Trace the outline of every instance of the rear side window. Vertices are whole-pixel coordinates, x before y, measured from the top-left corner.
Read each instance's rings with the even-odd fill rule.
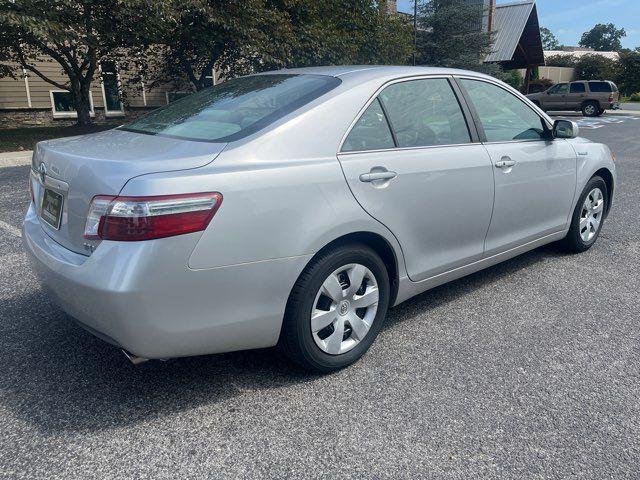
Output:
[[[570,86],[570,93],[584,93],[586,90],[585,85],[582,83],[572,83]]]
[[[611,86],[608,82],[598,81],[590,81],[589,84],[589,88],[591,92],[596,93],[601,92],[599,93],[605,92],[609,93],[613,91],[612,90]]]
[[[154,135],[156,134],[189,140],[219,142],[233,141],[256,132],[338,86],[342,82],[338,78],[321,75],[304,75],[276,74],[250,76],[232,79],[175,101],[139,119],[120,128],[130,131]]]
[[[384,105],[389,116],[390,124],[394,130],[399,147],[418,147],[469,143],[471,139],[461,108],[447,79],[421,79],[392,84],[381,92],[379,98]]]
[[[393,148],[395,145],[386,117],[377,98],[370,105],[352,129],[344,143],[341,151],[345,152],[373,150]]]
[[[543,121],[535,112],[519,99],[507,91],[493,84],[482,81],[462,79],[461,82],[469,95],[478,115],[488,142],[496,142],[518,140],[539,140],[545,138],[545,131]]]

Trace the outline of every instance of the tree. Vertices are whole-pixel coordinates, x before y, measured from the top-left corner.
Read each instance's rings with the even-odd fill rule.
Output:
[[[568,54],[559,54],[557,55],[553,55],[545,58],[545,66],[565,67],[574,68],[576,63],[575,59],[572,55]]]
[[[302,66],[336,64],[403,64],[407,62],[412,52],[412,26],[400,15],[388,13],[386,2],[370,0],[324,0],[320,2],[316,0],[299,0],[290,4],[287,11],[291,20],[295,41],[288,66]]]
[[[544,27],[540,27],[540,33],[542,41],[543,49],[546,50],[557,50],[561,47],[556,37],[552,32],[552,31]]]
[[[24,69],[56,87],[71,92],[80,125],[90,124],[90,86],[98,70],[99,61],[112,55],[121,48],[134,45],[138,34],[145,28],[147,3],[135,0],[67,0],[63,1],[45,0],[13,0],[0,4],[0,57],[11,63],[2,64],[15,75],[17,70]],[[43,57],[49,57],[60,66],[68,81],[61,82],[49,77],[41,67]]]
[[[274,68],[283,67],[291,53],[292,33],[290,22],[286,12],[278,8],[270,0],[168,0],[163,2],[156,2],[159,6],[154,19],[155,28],[149,31],[146,41],[148,48],[140,61],[147,76],[154,79],[153,85],[170,79],[176,81],[186,79],[196,91],[207,87],[214,68],[230,76],[246,73],[262,68]]]
[[[622,93],[626,95],[630,95],[635,93],[640,92],[640,46],[634,50],[625,50],[620,53],[619,69],[616,81]]]
[[[385,3],[372,0],[233,0],[167,0],[156,19],[157,31],[153,32],[147,43],[151,44],[143,61],[148,78],[156,78],[155,84],[170,80],[177,83],[186,78],[194,90],[200,90],[208,85],[207,79],[214,68],[228,77],[277,68],[338,64],[371,63],[405,63],[411,54],[411,26],[398,15],[388,15]],[[152,45],[154,37],[157,45]]]
[[[428,0],[419,6],[418,13],[419,34],[418,43],[418,62],[424,64],[451,67],[479,69],[483,60],[490,51],[492,41],[491,34],[483,30],[482,25],[484,13],[482,5],[474,4],[464,0]]]
[[[587,47],[592,48],[597,51],[618,51],[622,49],[621,39],[627,35],[624,28],[617,29],[613,23],[606,24],[597,24],[590,30],[582,35],[579,45],[583,47]]]
[[[619,74],[620,66],[619,62],[596,54],[588,54],[580,57],[575,60],[574,68],[576,69],[576,77],[581,80],[612,80],[617,78]]]

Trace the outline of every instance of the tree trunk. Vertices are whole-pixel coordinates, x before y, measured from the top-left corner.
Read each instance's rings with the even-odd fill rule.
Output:
[[[90,95],[90,83],[86,84],[83,84],[78,81],[72,82],[72,93],[74,98],[74,102],[77,114],[77,124],[81,126],[86,126],[91,124],[91,118],[90,114],[91,110]]]

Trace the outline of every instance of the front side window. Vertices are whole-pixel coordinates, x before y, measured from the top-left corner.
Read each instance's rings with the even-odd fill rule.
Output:
[[[548,92],[550,94],[564,94],[568,93],[569,89],[569,85],[566,83],[562,83],[554,86],[549,89]]]
[[[471,139],[461,108],[453,91],[447,79],[422,79],[401,82],[390,85],[382,91],[379,97],[386,109],[389,116],[389,121],[395,133],[399,147],[415,147],[445,145],[469,143]]]
[[[570,93],[583,93],[586,91],[585,86],[583,83],[572,83],[570,86]]]
[[[347,137],[342,148],[341,152],[362,151],[393,148],[395,145],[386,117],[378,99],[376,99],[370,105],[357,122]]]
[[[520,140],[540,140],[546,137],[543,120],[535,112],[519,99],[507,91],[491,83],[476,80],[462,79],[461,81],[474,105],[488,142],[494,142]]]
[[[273,74],[275,75],[258,75],[236,78],[177,100],[121,128],[125,130],[154,135],[156,134],[190,140],[226,142],[236,140],[256,132],[338,86],[342,82],[338,78],[322,75]]]

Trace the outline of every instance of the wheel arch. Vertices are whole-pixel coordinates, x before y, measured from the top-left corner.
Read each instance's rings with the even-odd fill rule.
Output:
[[[596,176],[600,176],[604,181],[606,185],[607,189],[608,200],[610,200],[606,202],[606,212],[607,216],[611,207],[611,199],[613,196],[615,186],[614,183],[614,178],[612,173],[608,168],[603,167],[596,171],[590,178],[592,178]]]
[[[366,245],[373,249],[380,257],[385,265],[389,276],[390,284],[390,306],[394,305],[397,297],[399,286],[399,274],[400,274],[398,254],[388,240],[378,233],[367,231],[359,231],[346,234],[336,238],[325,245],[310,259],[307,265],[312,262],[315,258],[328,250],[350,243],[361,243]]]

